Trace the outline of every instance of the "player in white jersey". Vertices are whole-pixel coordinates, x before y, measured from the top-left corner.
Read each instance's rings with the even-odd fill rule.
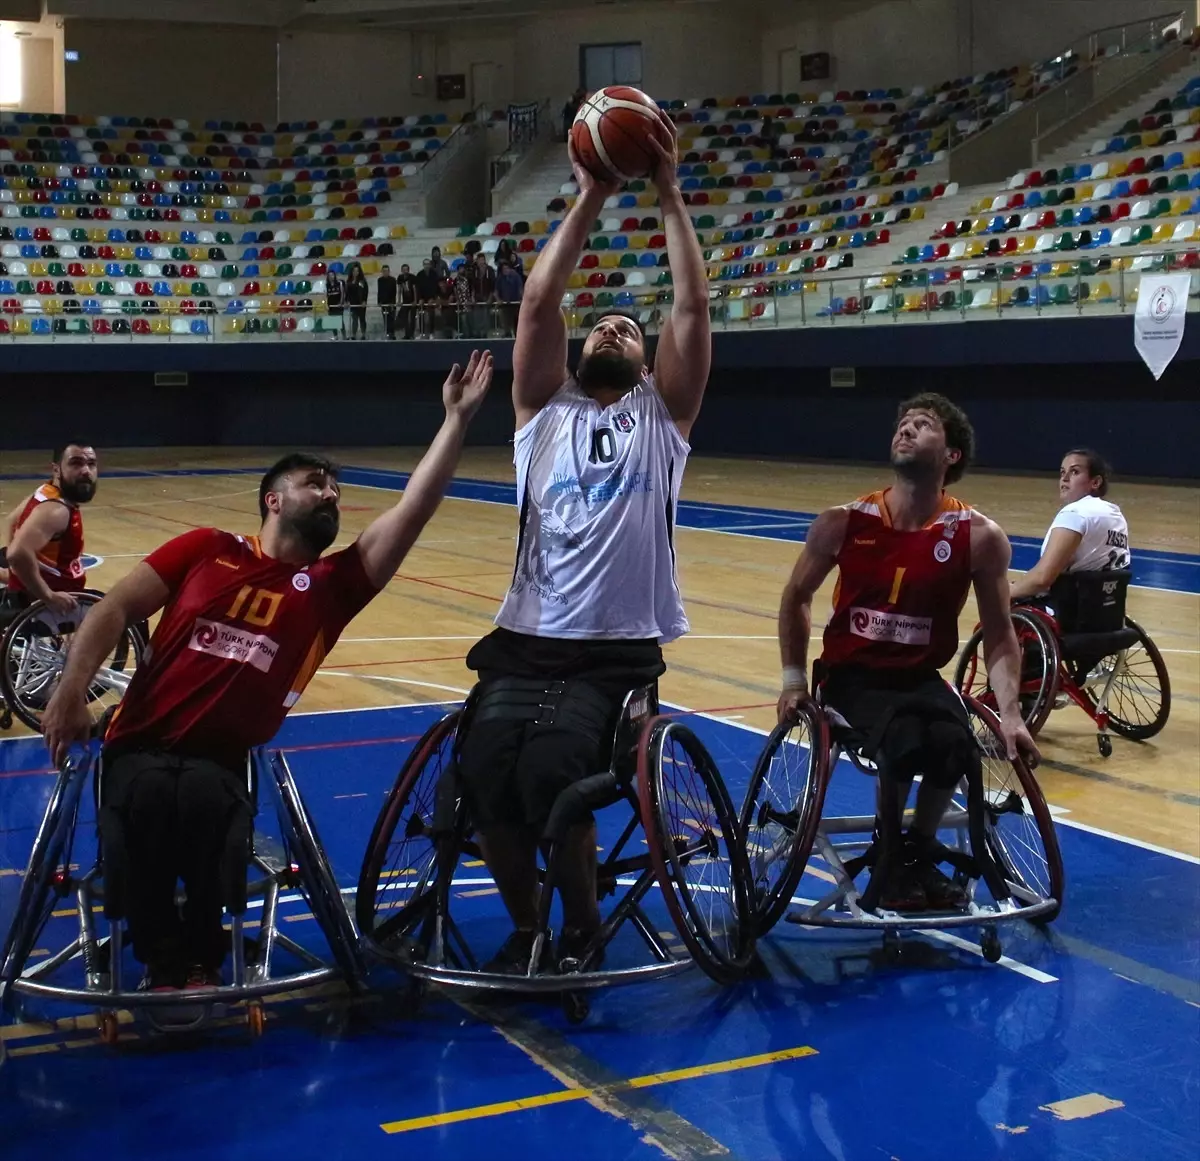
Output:
[[[484,855],[516,929],[488,966],[489,970],[523,970],[529,959],[538,919],[537,843],[559,791],[606,768],[613,728],[625,693],[664,673],[661,645],[688,631],[675,573],[674,518],[691,430],[700,408],[712,358],[707,279],[702,253],[676,179],[676,153],[652,142],[659,155],[653,179],[659,196],[674,292],[674,305],[658,339],[652,375],[646,337],[637,318],[617,311],[601,317],[587,338],[574,374],[570,373],[562,297],[605,200],[620,187],[600,183],[572,158],[581,194],[530,272],[521,304],[514,353],[515,450],[520,514],[515,574],[492,631],[471,650],[466,662],[480,677],[479,696],[462,750],[460,769]],[[575,825],[560,853],[558,886],[564,908],[558,958],[581,949],[598,927],[595,825]]]
[[[1068,573],[1109,569],[1125,570],[1130,562],[1128,527],[1120,508],[1106,499],[1111,468],[1096,451],[1078,447],[1066,453],[1061,463],[1059,488],[1062,505],[1044,539],[1039,561],[1030,571],[1011,583],[1011,597],[1015,600],[1036,597],[1048,592],[1059,577]]]

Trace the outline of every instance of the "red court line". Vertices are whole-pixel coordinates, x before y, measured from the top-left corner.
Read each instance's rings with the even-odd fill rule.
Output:
[[[355,739],[330,742],[291,745],[282,747],[284,754],[328,749],[349,748],[374,745],[406,743],[418,740],[423,735],[407,735],[388,737]]]
[[[120,505],[113,505],[117,510],[140,515],[153,519],[169,522],[193,529],[208,527],[211,525],[193,523],[159,513],[148,512],[144,510]]]
[[[422,578],[397,573],[394,578],[430,586],[498,603],[502,599],[492,594],[485,594],[478,592],[440,583]]]

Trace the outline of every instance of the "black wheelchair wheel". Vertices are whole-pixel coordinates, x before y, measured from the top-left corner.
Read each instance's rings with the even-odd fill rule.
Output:
[[[1022,717],[1032,736],[1039,732],[1053,708],[1059,680],[1060,652],[1057,638],[1037,615],[1022,608],[1014,608],[1011,615],[1021,653],[1021,668],[1019,699]],[[994,712],[998,709],[984,663],[982,629],[976,629],[963,648],[956,667],[954,684],[965,697],[973,698]]]
[[[1008,759],[996,714],[988,707],[968,697],[967,706],[974,734],[982,752],[986,839],[989,852],[999,867],[1015,902],[1026,905],[1053,898],[1057,906],[1032,920],[1042,925],[1051,922],[1060,912],[1064,897],[1065,872],[1055,826],[1038,780],[1022,759]]]
[[[698,965],[716,982],[726,984],[742,978],[753,957],[755,932],[749,866],[736,815],[727,790],[710,755],[692,731],[678,722],[661,717],[651,720],[644,729],[638,752],[638,786],[640,810],[653,868],[676,929]]]
[[[78,611],[66,616],[55,615],[41,602],[36,602],[15,616],[4,636],[0,664],[0,683],[5,703],[26,726],[40,733],[42,715],[59,681],[73,637],[90,609],[100,601],[102,594],[86,591],[78,594]],[[145,653],[146,641],[139,626],[125,628],[113,649],[103,661],[87,691],[87,703],[95,722],[118,703]]]
[[[12,920],[0,959],[0,984],[8,985],[17,977],[25,965],[55,907],[72,888],[70,870],[72,845],[77,822],[80,799],[92,766],[90,760],[69,761],[59,773],[33,844]]]
[[[1124,652],[1124,658],[1119,662],[1113,657],[1104,658],[1099,665],[1099,673],[1094,679],[1089,675],[1079,684],[1094,706],[1112,665],[1120,665],[1109,690],[1108,705],[1109,723],[1114,732],[1132,740],[1147,740],[1160,732],[1168,720],[1171,704],[1171,692],[1169,675],[1161,653],[1142,627],[1126,617],[1126,627],[1138,633],[1139,641]]]
[[[455,735],[463,711],[457,709],[430,726],[403,763],[394,785],[377,818],[363,860],[356,895],[356,915],[360,933],[383,949],[400,942],[425,918],[434,903],[439,844],[434,825],[439,785],[452,764]]]
[[[355,989],[361,986],[365,973],[359,953],[356,933],[322,844],[285,761],[276,752],[269,762],[277,795],[277,811],[283,839],[297,868],[311,909],[348,984]]]
[[[825,717],[811,702],[801,707],[797,723],[782,723],[773,730],[755,766],[740,813],[739,828],[745,842],[751,876],[757,936],[762,936],[771,930],[787,910],[812,852],[829,780],[829,738]]]

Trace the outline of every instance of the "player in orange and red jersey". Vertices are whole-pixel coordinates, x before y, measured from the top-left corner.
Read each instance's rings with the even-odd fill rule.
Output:
[[[143,659],[109,727],[104,741],[105,799],[99,825],[121,829],[128,862],[127,916],[135,955],[147,966],[146,987],[208,986],[219,982],[226,941],[222,928],[221,857],[233,827],[249,829],[251,808],[244,773],[249,749],[269,742],[345,627],[390,579],[438,506],[459,458],[467,425],[486,393],[492,374],[491,355],[475,352],[463,373],[455,365],[443,388],[446,421],[408,482],[402,500],[372,523],[349,548],[322,557],[338,535],[340,519],[337,467],[322,457],[299,452],[281,459],[263,477],[258,494],[262,528],[256,537],[200,528],[168,542],[145,559],[88,613],[74,639],[65,670],[42,720],[43,732],[55,763],[61,765],[71,744],[85,742],[91,725],[85,698],[89,683],[126,626],[164,610]],[[184,881],[187,899],[181,917],[174,902],[177,879]]]
[[[42,600],[57,613],[65,615],[73,611],[78,603],[74,595],[85,588],[83,520],[80,508],[95,496],[99,464],[93,446],[73,441],[53,450],[52,479],[38,488],[25,502],[10,525],[10,540],[6,552],[8,568],[6,603],[9,607],[26,605],[34,600]]]
[[[1018,703],[1020,652],[1009,614],[1009,541],[1000,526],[946,493],[945,487],[962,477],[973,453],[974,434],[967,416],[945,396],[926,392],[901,404],[891,447],[892,485],[846,505],[825,510],[813,523],[784,593],[778,621],[784,681],[777,709],[781,721],[788,720],[809,694],[806,670],[814,594],[835,565],[839,569],[833,613],[824,631],[822,700],[875,745],[880,773],[880,812],[904,809],[914,775],[923,775],[900,874],[884,885],[888,907],[959,906],[966,897],[927,857],[960,777],[980,759],[961,697],[937,672],[954,658],[958,645],[958,618],[972,585],[976,594],[991,685],[997,696],[1008,754],[1036,765],[1039,753],[1023,722]]]

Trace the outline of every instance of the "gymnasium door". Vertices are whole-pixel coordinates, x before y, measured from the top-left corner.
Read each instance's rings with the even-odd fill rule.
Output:
[[[589,94],[608,85],[630,85],[640,87],[642,83],[642,46],[640,42],[582,45],[580,51],[580,83]]]

